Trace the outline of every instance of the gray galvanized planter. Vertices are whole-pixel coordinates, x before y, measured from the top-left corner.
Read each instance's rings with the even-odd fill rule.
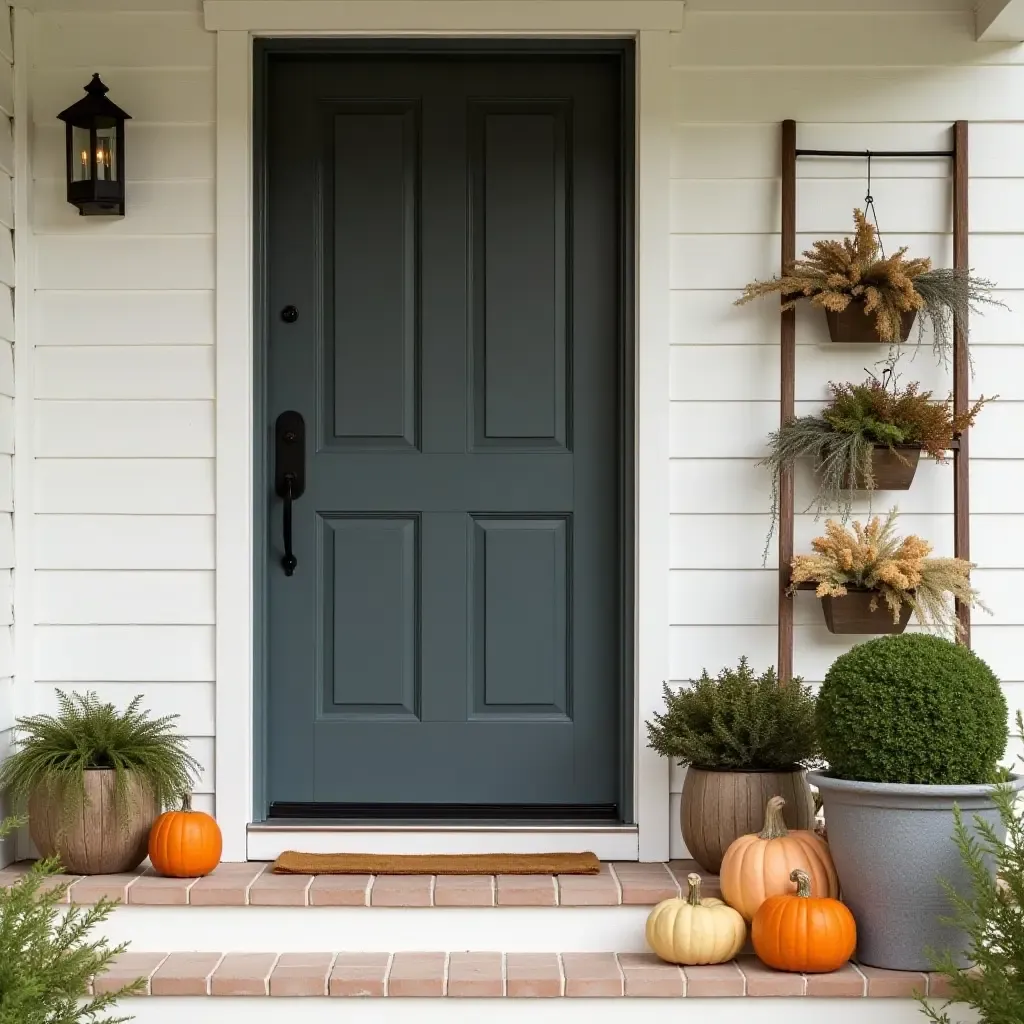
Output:
[[[857,958],[866,965],[899,970],[918,971],[932,968],[925,949],[952,950],[962,966],[968,966],[965,935],[939,922],[952,909],[938,879],[946,879],[960,891],[969,892],[970,883],[953,840],[953,804],[959,806],[969,824],[978,814],[1001,834],[999,814],[991,799],[991,786],[933,786],[858,782],[832,778],[820,772],[810,772],[807,780],[821,792],[830,848],[838,873],[843,898],[855,916],[858,935]],[[1016,790],[1024,789],[1024,776],[1014,775],[1011,783]]]

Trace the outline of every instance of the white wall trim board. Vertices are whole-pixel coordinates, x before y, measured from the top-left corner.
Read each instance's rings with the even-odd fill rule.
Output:
[[[215,31],[243,30],[256,34],[400,34],[545,33],[633,34],[639,31],[680,31],[683,25],[683,0],[521,0],[428,0],[219,0],[203,0],[206,28]]]
[[[977,40],[987,42],[1018,42],[1024,40],[1024,0],[981,0],[975,12]]]
[[[369,850],[378,854],[493,854],[542,853],[587,850],[605,861],[629,861],[638,859],[638,831],[635,827],[583,828],[414,827],[304,827],[262,823],[248,828],[248,859],[254,861],[274,861],[283,851],[299,849],[311,853],[364,853]]]
[[[822,1018],[821,1000],[810,998],[716,998],[672,1000],[634,998],[578,999],[372,999],[145,997],[120,1003],[138,1024],[177,1024],[186,1019],[192,1024],[270,1024],[285,1020],[300,1020],[305,1024],[334,1024],[342,1014],[350,1024],[399,1024],[413,1018],[422,1024],[476,1024],[481,1020],[502,1024],[522,1021],[528,1015],[535,1024],[654,1024],[665,1020],[667,1011],[674,1019],[712,1024],[732,1024],[740,1019],[757,1024],[817,1024]],[[914,1024],[921,1019],[921,1009],[913,999],[828,999],[827,1012],[830,1024],[860,1024],[869,1016],[873,1024]]]
[[[253,436],[252,67],[252,37],[257,34],[407,35],[418,33],[458,37],[519,35],[630,36],[637,40],[636,296],[637,404],[636,443],[636,604],[634,780],[639,846],[632,856],[649,861],[665,860],[669,853],[669,764],[647,748],[644,720],[661,703],[660,682],[668,677],[669,456],[669,349],[670,327],[669,246],[672,83],[670,29],[680,25],[683,4],[646,0],[456,2],[304,0],[206,0],[206,25],[217,30],[217,260],[216,565],[216,805],[225,840],[225,860],[246,858],[246,827],[252,819],[253,624],[252,495]]]
[[[216,261],[216,556],[215,753],[216,811],[224,836],[224,859],[245,860],[246,825],[252,820],[253,778],[253,514],[253,265],[252,240],[253,210],[251,161],[252,139],[252,40],[247,31],[221,31],[217,40],[216,215],[217,242]]]
[[[33,180],[30,153],[32,102],[30,86],[33,27],[33,13],[19,6],[13,10],[14,54],[14,209],[16,249],[14,311],[14,369],[15,389],[14,408],[17,455],[13,462],[15,518],[15,566],[13,583],[14,619],[14,711],[18,715],[33,711],[33,598],[34,561],[32,540],[34,451],[32,442],[34,407],[33,371],[34,353],[31,330],[31,319],[35,282],[34,236],[31,226]],[[19,851],[23,855],[28,852],[27,847]]]

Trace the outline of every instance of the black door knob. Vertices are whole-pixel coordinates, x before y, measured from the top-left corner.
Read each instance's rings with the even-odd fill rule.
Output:
[[[287,305],[281,311],[280,316],[283,322],[291,324],[297,321],[299,314],[297,308],[293,305]]]

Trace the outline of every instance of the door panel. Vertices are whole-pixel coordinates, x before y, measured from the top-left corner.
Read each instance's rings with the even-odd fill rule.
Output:
[[[602,57],[445,58],[421,56],[279,57],[270,61],[267,122],[268,420],[291,408],[307,420],[306,490],[294,506],[295,574],[280,571],[283,503],[269,494],[267,779],[271,810],[300,804],[344,815],[347,808],[472,807],[614,807],[620,800],[621,617],[619,436],[621,79],[618,61]],[[293,324],[275,316],[287,304],[301,311]]]

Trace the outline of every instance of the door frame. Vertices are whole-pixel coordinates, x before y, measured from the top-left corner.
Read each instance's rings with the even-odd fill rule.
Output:
[[[634,682],[622,701],[631,755],[622,759],[636,832],[632,855],[644,860],[667,859],[669,848],[669,765],[646,747],[643,722],[660,704],[660,683],[668,677],[669,461],[669,220],[671,95],[670,34],[681,27],[682,5],[674,0],[602,0],[586,4],[548,0],[540,5],[491,0],[460,1],[374,0],[369,4],[334,3],[296,4],[288,0],[206,0],[206,27],[217,32],[217,219],[216,672],[216,797],[227,859],[247,859],[247,830],[262,806],[259,739],[263,730],[257,638],[264,635],[257,596],[263,590],[256,570],[265,550],[255,509],[265,500],[257,468],[265,463],[256,443],[261,383],[257,376],[259,278],[256,255],[262,247],[256,152],[258,120],[256,38],[328,36],[334,49],[355,38],[402,40],[417,36],[443,37],[448,47],[468,38],[480,49],[506,47],[525,36],[533,47],[570,51],[583,40],[632,40],[634,47],[633,257],[626,274],[636,282],[633,310],[633,437],[623,448],[633,481],[630,513],[634,530],[628,546],[628,570],[633,579],[631,645],[624,660]]]
[[[620,191],[617,215],[620,318],[617,332],[616,401],[616,594],[618,609],[618,701],[617,800],[624,823],[633,824],[633,638],[635,502],[634,455],[635,415],[634,180],[635,46],[631,39],[482,39],[367,38],[361,39],[255,39],[253,54],[253,274],[253,419],[253,575],[254,625],[253,700],[253,823],[267,821],[268,796],[266,770],[270,740],[265,712],[269,702],[268,666],[271,631],[266,552],[274,546],[267,515],[267,495],[271,492],[274,472],[266,372],[272,316],[267,297],[269,266],[267,217],[270,199],[266,169],[269,156],[266,117],[272,59],[279,55],[353,57],[400,56],[521,57],[569,58],[582,54],[607,58],[614,65],[620,81],[618,154]]]

